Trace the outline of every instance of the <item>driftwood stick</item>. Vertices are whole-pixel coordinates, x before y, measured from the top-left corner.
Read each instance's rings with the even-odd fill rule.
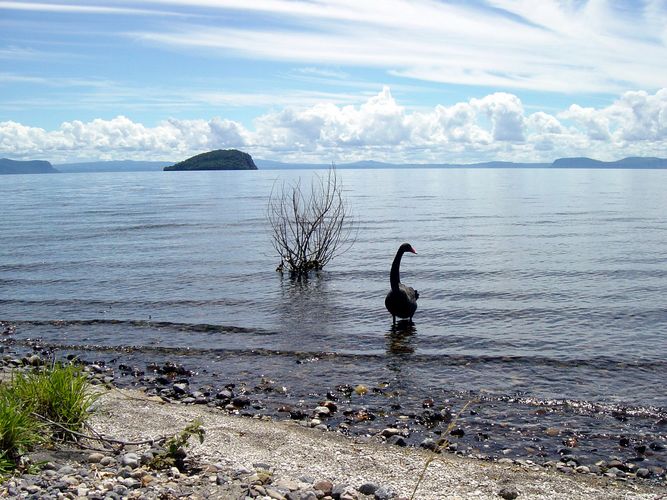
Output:
[[[32,415],[49,424],[57,427],[74,436],[90,440],[103,442],[104,443],[117,444],[123,446],[130,446],[146,444],[152,444],[166,440],[168,436],[162,436],[155,438],[138,441],[125,441],[106,437],[99,434],[95,435],[84,434],[73,430],[63,425],[53,421],[43,416],[33,412]]]

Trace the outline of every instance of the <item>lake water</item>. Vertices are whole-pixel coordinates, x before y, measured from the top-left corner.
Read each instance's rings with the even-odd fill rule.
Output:
[[[305,283],[296,283],[274,271],[279,262],[272,248],[266,218],[267,198],[276,183],[310,179],[314,171],[160,172],[0,176],[0,320],[15,323],[17,346],[34,339],[62,351],[80,346],[90,353],[130,350],[125,356],[136,362],[173,357],[201,374],[235,376],[259,373],[281,379],[298,397],[321,392],[340,383],[388,384],[417,401],[427,393],[470,394],[490,400],[526,405],[534,401],[628,409],[655,419],[667,409],[667,202],[667,171],[655,170],[438,169],[398,170],[339,170],[348,202],[359,224],[355,246]],[[389,287],[389,269],[397,247],[408,240],[419,254],[403,256],[401,279],[421,292],[413,328],[394,328],[383,302]]]

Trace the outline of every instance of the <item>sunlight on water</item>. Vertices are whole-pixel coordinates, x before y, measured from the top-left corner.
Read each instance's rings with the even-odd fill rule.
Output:
[[[267,198],[275,183],[313,175],[311,171],[67,174],[55,176],[4,176],[0,188],[2,215],[0,222],[0,320],[22,321],[18,335],[35,335],[59,343],[230,350],[265,349],[286,352],[330,352],[372,360],[400,357],[405,366],[414,366],[418,377],[414,384],[436,384],[444,377],[460,388],[603,400],[619,399],[640,404],[667,405],[666,395],[654,380],[667,377],[667,303],[667,194],[667,171],[505,170],[424,170],[340,170],[360,230],[354,247],[305,283],[295,283],[273,272],[278,262],[271,246],[265,216]],[[384,307],[389,268],[397,247],[408,240],[419,253],[403,257],[401,280],[421,291],[413,332],[396,332]],[[572,378],[588,381],[573,386]],[[54,327],[53,320],[70,321]]]

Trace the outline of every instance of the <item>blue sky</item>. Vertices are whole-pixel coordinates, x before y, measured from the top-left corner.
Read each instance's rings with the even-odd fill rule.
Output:
[[[0,1],[0,156],[19,159],[42,158],[57,163],[101,159],[180,159],[212,149],[237,147],[259,158],[287,161],[341,162],[368,159],[401,162],[549,161],[562,156],[588,156],[608,160],[631,156],[667,156],[667,1],[529,0],[446,1],[428,0],[172,0]]]

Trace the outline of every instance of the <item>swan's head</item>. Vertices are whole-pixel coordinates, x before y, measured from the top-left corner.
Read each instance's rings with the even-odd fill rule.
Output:
[[[409,252],[414,254],[418,254],[417,253],[414,249],[411,244],[407,243],[403,243],[399,248],[399,251],[404,252]]]

